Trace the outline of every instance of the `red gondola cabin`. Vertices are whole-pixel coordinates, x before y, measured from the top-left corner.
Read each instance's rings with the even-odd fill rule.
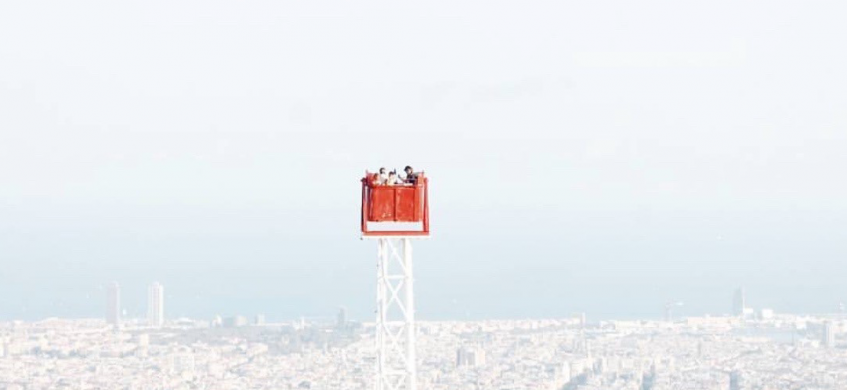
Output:
[[[428,179],[423,173],[419,173],[415,184],[382,185],[378,184],[378,174],[366,172],[365,176],[362,180],[362,199],[361,222],[363,236],[429,236]]]

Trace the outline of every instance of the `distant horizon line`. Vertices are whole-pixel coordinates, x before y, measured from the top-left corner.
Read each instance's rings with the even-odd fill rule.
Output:
[[[626,316],[615,318],[596,318],[592,320],[586,316],[586,324],[613,321],[639,321],[662,322],[673,322],[690,318],[737,318],[751,320],[760,320],[759,316],[755,315],[749,316],[734,315],[727,313],[718,314],[705,313],[698,315],[681,315],[670,320],[657,317]],[[474,322],[497,321],[552,321],[579,320],[579,316],[565,317],[498,317],[467,319],[416,319],[416,322]],[[107,322],[106,316],[98,317],[91,316],[69,317],[49,316],[34,320],[26,319],[0,319],[0,323],[12,323],[17,322],[34,323],[52,320],[95,321]],[[330,316],[325,317],[309,316],[303,316],[296,318],[279,319],[266,322],[262,325],[281,324],[291,322],[305,322],[309,323],[328,322],[336,322],[337,318]],[[773,312],[774,317],[784,316],[807,317],[839,317],[847,320],[847,313],[841,312],[817,313],[811,313]],[[210,322],[213,320],[200,317],[181,316],[172,318],[166,318],[167,323],[185,320],[192,321],[206,321]],[[260,315],[265,316],[264,312],[253,315],[242,315],[220,316],[221,319],[240,317],[250,319]],[[147,322],[147,317],[124,317],[121,321],[138,322]],[[371,319],[364,321],[356,319],[349,319],[345,322],[366,324],[376,322]],[[252,323],[247,326],[257,325]]]

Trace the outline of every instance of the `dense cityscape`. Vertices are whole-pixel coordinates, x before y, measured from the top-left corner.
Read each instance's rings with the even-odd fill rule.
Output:
[[[847,64],[847,0],[663,1],[348,1],[208,1],[0,0],[0,347],[0,390],[847,390]]]
[[[667,306],[664,320],[591,321],[582,314],[556,320],[418,321],[418,387],[422,389],[576,390],[603,389],[706,389],[843,389],[847,379],[847,344],[842,336],[847,326],[847,318],[840,314],[805,316],[776,313],[768,309],[753,310],[745,305],[743,289],[736,291],[731,316],[672,318],[674,303]],[[148,289],[148,318],[138,319],[121,318],[120,287],[113,283],[107,290],[107,309],[103,319],[48,319],[32,322],[13,321],[0,324],[0,387],[7,389],[363,389],[374,387],[374,324],[349,321],[343,308],[335,320],[270,323],[261,314],[251,318],[240,316],[202,320],[165,318],[163,286],[155,282]]]

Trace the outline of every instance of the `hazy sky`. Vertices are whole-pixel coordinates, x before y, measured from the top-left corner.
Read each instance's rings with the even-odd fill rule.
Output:
[[[269,319],[332,315],[338,306],[348,306],[352,318],[370,319],[374,296],[376,243],[357,240],[359,179],[365,168],[413,166],[431,176],[434,238],[416,245],[417,294],[420,318],[555,317],[582,310],[595,317],[660,316],[665,300],[684,300],[683,314],[729,312],[733,288],[744,285],[753,306],[795,311],[828,312],[847,299],[847,183],[844,172],[847,167],[847,5],[841,1],[615,1],[322,1],[171,1],[124,3],[109,1],[14,1],[0,3],[0,264],[0,318],[103,315],[107,282],[120,281],[129,314],[144,313],[145,284],[158,280],[166,286],[166,314],[200,316],[266,313]]]

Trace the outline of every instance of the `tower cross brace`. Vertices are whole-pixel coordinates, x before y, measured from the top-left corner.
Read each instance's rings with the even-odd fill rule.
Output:
[[[376,330],[376,390],[416,390],[416,342],[414,296],[414,285],[411,237],[379,237],[378,242],[377,283],[376,295],[377,305],[375,326]]]

